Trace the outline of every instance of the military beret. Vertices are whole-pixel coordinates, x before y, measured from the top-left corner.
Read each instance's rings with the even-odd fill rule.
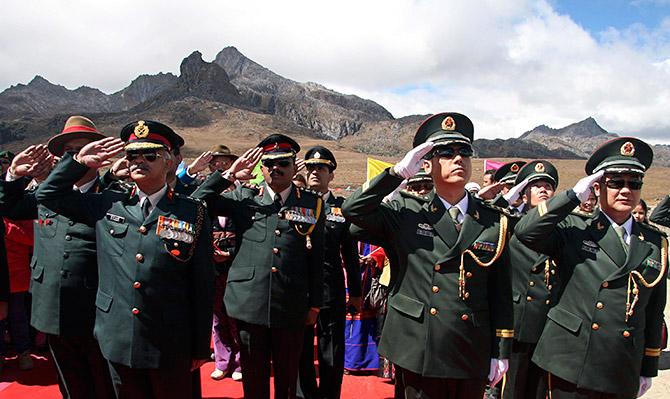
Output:
[[[503,165],[497,169],[494,175],[494,179],[498,182],[504,184],[514,184],[514,180],[521,169],[526,163],[525,161],[513,161],[515,162],[510,162]]]
[[[648,170],[652,163],[653,159],[653,150],[648,144],[639,139],[631,137],[620,137],[606,142],[596,149],[588,159],[585,167],[585,171],[588,176],[602,170],[606,172],[619,173],[628,173],[643,174]]]
[[[237,159],[238,157],[237,155],[233,154],[231,150],[227,146],[220,144],[218,144],[213,146],[210,150],[212,156],[216,157],[218,156],[223,157],[227,157],[233,159]]]
[[[525,164],[518,173],[514,182],[515,185],[520,183],[528,178],[528,183],[539,180],[546,180],[550,182],[554,189],[558,186],[559,180],[559,176],[558,171],[554,165],[545,160],[535,160]]]
[[[465,115],[458,113],[449,113],[445,112],[436,114],[425,120],[418,128],[413,141],[413,148],[429,140],[435,143],[435,147],[448,145],[454,143],[466,144],[471,146],[474,135],[474,128],[471,120]]]
[[[306,152],[305,157],[305,164],[308,165],[320,164],[325,165],[329,167],[331,171],[335,170],[337,167],[337,163],[335,157],[332,152],[325,147],[321,146],[316,146],[311,148]]]
[[[121,139],[126,142],[125,151],[141,150],[146,149],[165,149],[170,150],[181,147],[185,144],[183,138],[173,131],[173,129],[163,123],[147,120],[140,120],[128,124],[122,128],[120,135]]]
[[[64,152],[64,145],[69,141],[82,138],[94,141],[102,139],[106,137],[105,135],[98,131],[93,122],[88,118],[81,116],[71,116],[66,121],[62,132],[50,138],[47,144],[47,147],[50,153],[56,156],[63,156]]]
[[[263,150],[262,160],[269,159],[292,158],[300,151],[300,147],[296,141],[285,135],[281,134],[272,134],[261,141],[257,146],[262,148]]]

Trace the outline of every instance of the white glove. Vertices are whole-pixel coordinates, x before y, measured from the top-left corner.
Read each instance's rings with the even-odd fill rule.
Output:
[[[493,387],[501,380],[509,368],[509,364],[507,359],[502,359],[492,358],[490,362],[490,371],[488,377],[489,382],[489,386]]]
[[[577,196],[581,203],[587,200],[589,196],[591,187],[593,186],[593,183],[600,179],[603,176],[604,172],[602,169],[601,171],[583,178],[578,181],[573,188],[573,190]]]
[[[638,398],[643,396],[651,387],[652,383],[652,381],[651,377],[646,377],[640,376],[639,379],[639,390],[637,396]]]
[[[382,200],[383,203],[387,203],[391,201],[394,197],[398,195],[399,192],[407,186],[407,184],[408,180],[406,179],[401,182],[401,183],[394,191],[384,197]]]
[[[434,143],[429,141],[414,148],[407,153],[402,160],[395,164],[393,167],[394,172],[399,176],[405,179],[408,179],[418,173],[421,168],[421,163],[422,157],[432,150]]]
[[[521,195],[525,188],[528,183],[529,178],[526,178],[521,182],[510,189],[507,193],[503,195],[503,198],[511,205],[517,202],[517,201]]]

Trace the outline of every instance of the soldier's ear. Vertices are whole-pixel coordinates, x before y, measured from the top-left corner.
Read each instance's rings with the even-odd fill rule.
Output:
[[[423,167],[426,173],[427,173],[432,176],[433,162],[432,164],[434,158],[429,159],[431,160],[423,160]]]
[[[600,181],[598,181],[593,184],[593,192],[597,199],[598,198],[600,197],[600,190],[601,188]]]

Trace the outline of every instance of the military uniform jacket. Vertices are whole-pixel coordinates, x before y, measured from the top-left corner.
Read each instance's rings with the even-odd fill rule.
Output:
[[[374,236],[386,236],[389,244],[395,248],[398,258],[398,272],[390,294],[386,319],[379,349],[380,354],[401,367],[427,377],[446,378],[486,378],[490,367],[490,358],[507,358],[511,347],[513,316],[511,286],[505,242],[508,236],[506,216],[487,206],[483,202],[472,197],[459,234],[438,196],[433,192],[421,207],[393,207],[380,202],[403,181],[387,170],[355,192],[345,203],[343,210],[345,216]]]
[[[325,234],[324,239],[325,245],[323,273],[324,289],[322,308],[331,308],[345,310],[345,278],[342,265],[346,268],[347,276],[347,285],[350,297],[362,297],[359,260],[356,240],[349,233],[349,224],[342,215],[341,208],[344,201],[343,197],[336,197],[331,193],[325,202]]]
[[[652,213],[649,218],[650,221],[666,227],[670,227],[670,195],[664,198],[654,209]]]
[[[31,274],[30,289],[32,296],[31,325],[40,331],[50,334],[65,336],[88,336],[92,335],[95,316],[95,300],[98,283],[98,272],[96,252],[95,230],[93,226],[77,222],[54,211],[46,206],[37,204],[34,191],[25,191],[29,179],[24,178],[9,182],[0,182],[0,189],[4,194],[4,200],[10,218],[21,220],[34,220],[34,248],[31,263]],[[97,192],[100,188],[100,184],[97,180],[88,191]]]
[[[236,255],[229,271],[224,301],[229,316],[250,323],[269,327],[298,328],[303,326],[310,307],[321,307],[323,303],[324,223],[323,201],[317,194],[291,186],[290,194],[282,206],[278,207],[265,189],[243,185],[231,192],[219,194],[232,183],[214,172],[194,193],[192,197],[206,200],[211,218],[221,214],[232,218],[236,229]],[[307,235],[309,231],[309,250]]]
[[[204,205],[168,190],[146,219],[142,215],[138,196],[133,193],[105,190],[98,194],[82,194],[71,190],[72,182],[85,173],[86,168],[67,154],[37,191],[37,200],[45,206],[78,222],[95,225],[100,282],[95,303],[97,309],[94,332],[104,357],[111,361],[135,368],[173,367],[195,359],[208,359],[213,305],[214,277],[212,262],[211,232]]]
[[[569,213],[580,203],[573,191],[568,189],[530,211],[515,227],[515,236],[528,247],[556,259],[564,286],[560,301],[549,310],[547,323],[535,350],[533,361],[546,370],[585,389],[633,396],[638,392],[639,376],[656,376],[660,352],[662,317],[666,299],[667,241],[663,234],[639,223],[633,222],[628,256],[606,216],[598,211],[589,221]],[[630,306],[634,310],[627,315]]]

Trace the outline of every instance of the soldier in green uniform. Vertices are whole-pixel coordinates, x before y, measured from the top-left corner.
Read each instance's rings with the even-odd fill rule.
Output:
[[[544,399],[546,395],[546,373],[531,361],[533,351],[544,327],[548,310],[556,303],[559,290],[559,282],[555,262],[546,255],[537,252],[520,243],[516,237],[512,237],[509,243],[510,263],[512,270],[514,313],[514,339],[510,361],[510,367],[504,383],[504,398],[531,399]],[[515,177],[515,185],[509,192],[519,193],[514,197],[519,197],[523,202],[524,213],[553,196],[559,181],[558,170],[547,160],[535,160],[524,165]],[[516,198],[509,198],[512,203],[516,202]]]
[[[664,234],[632,219],[631,212],[639,200],[644,175],[652,163],[653,153],[649,145],[637,138],[621,137],[604,144],[593,153],[586,164],[586,177],[580,180],[574,188],[561,193],[534,208],[516,225],[515,236],[525,245],[556,260],[562,285],[560,300],[548,311],[546,324],[534,352],[532,361],[548,372],[549,393],[553,399],[576,398],[633,398],[643,394],[651,386],[651,377],[656,377],[660,352],[662,316],[666,300],[667,240]],[[572,210],[589,195],[592,185],[599,199],[600,209],[588,220],[571,214]]]
[[[11,218],[19,220],[35,220],[34,254],[31,262],[32,276],[30,288],[32,296],[31,325],[39,331],[46,332],[48,344],[58,371],[60,389],[63,396],[69,398],[112,398],[114,394],[106,363],[93,336],[93,328],[95,316],[95,298],[98,285],[98,273],[95,231],[93,227],[61,214],[53,208],[37,204],[34,190],[25,191],[32,177],[48,173],[51,157],[38,146],[28,149],[15,158],[8,171],[6,178],[0,185],[0,189],[3,193],[3,202]],[[105,137],[88,118],[73,115],[66,122],[62,132],[50,139],[47,145],[48,151],[52,156],[62,157],[66,153],[76,153],[86,144]],[[71,183],[68,190],[82,193],[95,193],[101,190],[96,168],[90,170]]]
[[[666,196],[654,209],[649,218],[649,221],[666,227],[670,227],[670,195],[666,195]]]
[[[251,171],[260,158],[265,182],[261,187],[242,185],[233,191],[220,195],[232,182],[233,176],[230,170],[224,173],[214,173],[194,192],[193,197],[205,199],[212,217],[220,215],[231,217],[236,227],[236,256],[229,271],[224,301],[229,316],[236,320],[240,340],[244,395],[250,399],[269,398],[270,360],[274,371],[275,398],[293,398],[296,393],[299,359],[306,325],[313,326],[323,302],[324,225],[325,217],[323,199],[313,191],[296,188],[291,181],[296,171],[295,157],[300,148],[296,142],[285,135],[273,134],[261,141],[256,149],[248,151],[230,167],[236,174],[239,165],[249,160],[246,171]]]
[[[478,192],[479,197],[485,200],[489,200],[491,204],[508,209],[514,216],[523,213],[524,203],[520,197],[514,193],[508,194],[515,184],[516,177],[520,170],[526,163],[525,161],[514,161],[502,165],[494,174],[495,183],[486,186]],[[509,199],[512,195],[516,197],[515,201],[510,202]]]
[[[343,208],[344,215],[354,223],[376,236],[385,236],[396,251],[399,261],[396,280],[390,293],[387,314],[378,352],[399,367],[407,398],[482,398],[487,379],[493,384],[500,380],[506,370],[513,332],[511,284],[506,249],[508,219],[506,215],[466,193],[464,187],[471,175],[473,124],[466,116],[456,113],[441,113],[428,118],[419,128],[414,139],[414,148],[402,160],[367,183],[346,201]],[[396,209],[382,203],[382,199],[403,181],[419,171],[422,157],[427,158],[426,171],[432,176],[435,188],[428,200],[419,210],[403,207]]]
[[[314,342],[315,330],[314,326],[307,326],[305,331],[302,354],[300,359],[298,397],[339,399],[344,369],[345,320],[347,310],[354,312],[360,310],[362,303],[359,259],[356,240],[349,234],[349,224],[342,215],[341,209],[344,198],[335,196],[330,190],[329,185],[335,176],[334,172],[337,167],[337,162],[331,151],[322,146],[316,146],[307,151],[304,158],[307,172],[307,186],[322,196],[324,202],[325,224],[325,249],[323,269],[323,303],[317,318],[316,327],[319,379],[319,385],[317,385],[312,346]],[[345,279],[343,264],[346,271],[349,300],[346,304]]]
[[[177,142],[174,131],[166,125],[152,121],[138,121],[126,125],[121,132],[122,140],[109,138],[88,144],[74,157],[66,155],[38,190],[36,196],[39,203],[78,222],[95,225],[96,233],[100,282],[95,302],[96,314],[94,333],[99,343],[103,356],[107,359],[117,398],[186,398],[192,395],[191,371],[209,359],[214,274],[212,264],[211,232],[204,205],[198,201],[180,195],[167,186],[167,176],[174,160],[170,151]],[[105,190],[96,194],[71,191],[73,183],[91,169],[111,164],[110,158],[124,149],[130,168],[130,177],[137,187],[131,192]]]

